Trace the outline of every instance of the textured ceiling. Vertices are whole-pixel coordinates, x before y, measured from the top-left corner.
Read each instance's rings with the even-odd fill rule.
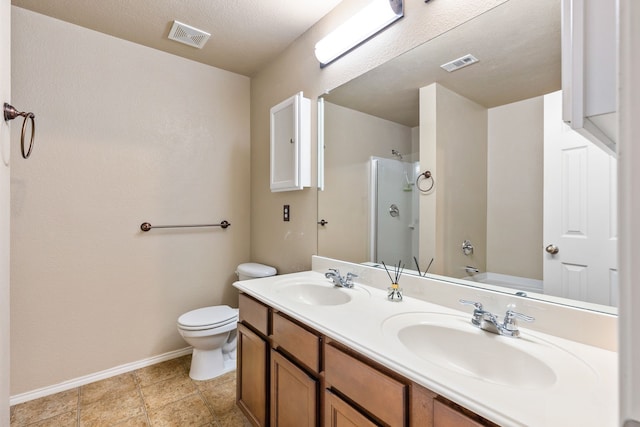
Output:
[[[13,5],[133,42],[244,75],[250,76],[279,54],[290,44],[338,4],[340,0],[123,0],[12,0]],[[174,19],[212,34],[206,45],[201,50],[166,39]]]
[[[488,108],[506,104],[559,90],[561,86],[560,0],[510,0],[426,43],[333,90],[325,97],[327,101],[412,127],[419,125],[419,88],[436,82]],[[467,54],[473,54],[480,61],[450,74],[439,66]]]

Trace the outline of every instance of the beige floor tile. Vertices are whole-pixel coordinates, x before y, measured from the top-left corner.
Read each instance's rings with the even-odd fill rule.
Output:
[[[16,405],[12,410],[11,425],[17,427],[48,419],[53,417],[59,415],[77,410],[79,389],[77,388]]]
[[[147,386],[157,382],[163,381],[178,375],[182,375],[189,372],[185,368],[185,366],[179,357],[178,359],[174,359],[147,367],[135,371],[136,378],[141,387]]]
[[[78,424],[78,416],[77,409],[73,411],[69,412],[55,416],[51,418],[29,425],[29,427],[76,427]]]
[[[161,382],[155,383],[146,387],[142,387],[141,391],[148,411],[155,410],[160,408],[168,404],[182,399],[197,392],[196,387],[189,377],[184,374]]]
[[[111,427],[148,427],[149,425],[148,420],[146,415],[142,415],[124,421],[120,423],[116,424],[115,424]]]
[[[216,416],[223,416],[236,408],[236,384],[234,380],[221,383],[215,384],[210,384],[205,387],[200,388],[200,392],[213,411]]]
[[[80,401],[81,406],[93,403],[106,398],[113,398],[120,394],[131,390],[135,390],[137,386],[135,380],[133,373],[126,373],[124,374],[109,378],[82,386],[80,390]]]
[[[80,426],[104,426],[117,424],[137,416],[144,415],[145,411],[143,402],[138,390],[133,390],[121,393],[116,398],[107,398],[85,406],[80,407]]]
[[[203,386],[208,387],[206,386],[221,384],[232,381],[236,381],[236,372],[232,371],[224,374],[216,378],[210,380],[200,381],[193,381],[199,386]]]
[[[97,382],[64,392],[11,407],[11,427],[41,427],[108,426],[131,427],[166,426],[181,426],[250,427],[249,422],[235,405],[236,387],[236,373],[231,372],[212,380],[202,381],[191,380],[188,376],[191,354],[183,357]]]
[[[181,362],[185,367],[187,371],[190,369],[191,362],[192,358],[192,354],[187,354],[187,355],[177,358],[177,360]]]
[[[195,426],[203,426],[212,423],[214,420],[212,415],[202,399],[198,394],[194,394],[184,399],[167,405],[157,410],[149,412],[149,417],[152,427],[172,427]]]
[[[217,423],[217,427],[252,427],[252,425],[249,421],[240,410],[240,409],[236,407],[231,411],[230,411],[225,415],[218,418]]]

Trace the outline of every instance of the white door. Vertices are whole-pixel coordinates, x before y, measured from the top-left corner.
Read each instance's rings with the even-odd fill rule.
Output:
[[[561,110],[562,92],[555,92],[544,97],[544,246],[544,293],[605,305],[617,305],[617,218],[616,214],[617,198],[617,160],[563,123]]]

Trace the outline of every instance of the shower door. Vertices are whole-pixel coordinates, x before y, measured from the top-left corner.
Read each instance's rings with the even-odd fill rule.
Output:
[[[418,192],[415,186],[415,178],[418,173],[418,163],[372,157],[371,164],[370,200],[371,204],[370,257],[372,262],[383,262],[394,265],[400,261],[405,264],[407,268],[413,268],[414,263],[413,257],[418,257],[419,216],[418,207]]]

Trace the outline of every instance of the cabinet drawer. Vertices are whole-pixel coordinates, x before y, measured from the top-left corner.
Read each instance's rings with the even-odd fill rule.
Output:
[[[436,427],[487,427],[485,426],[497,427],[495,424],[480,417],[475,414],[470,414],[469,417],[437,399],[433,401],[433,426]]]
[[[407,386],[402,383],[355,358],[330,345],[325,345],[325,376],[326,384],[347,397],[375,417],[387,425],[394,426],[406,426]]]
[[[319,336],[299,325],[293,321],[274,311],[273,316],[273,328],[272,337],[274,346],[284,351],[294,357],[299,362],[315,373],[318,374],[320,367],[320,350],[321,340]]]
[[[269,334],[269,308],[265,305],[244,294],[239,294],[239,320],[244,323],[252,326],[256,330],[266,336]]]

